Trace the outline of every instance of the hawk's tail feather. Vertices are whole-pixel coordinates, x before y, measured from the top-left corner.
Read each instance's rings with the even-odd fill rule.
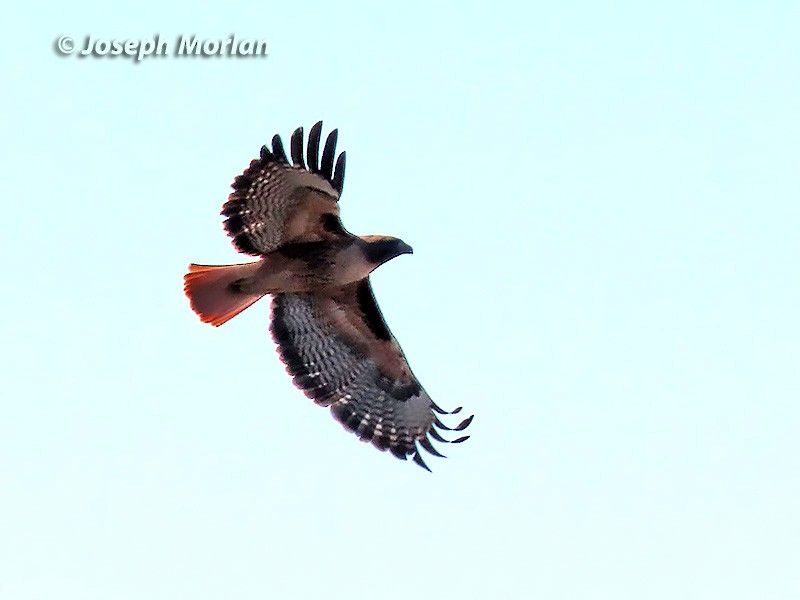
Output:
[[[265,294],[254,294],[245,292],[237,284],[240,280],[253,277],[259,266],[259,261],[243,264],[214,266],[193,264],[189,265],[189,271],[184,277],[184,290],[191,303],[192,308],[204,322],[217,326],[226,322],[259,300]]]

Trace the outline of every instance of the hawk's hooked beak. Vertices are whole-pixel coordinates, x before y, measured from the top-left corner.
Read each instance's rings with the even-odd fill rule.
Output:
[[[362,238],[361,244],[365,255],[370,263],[376,266],[384,263],[400,255],[413,253],[413,249],[407,244],[399,238],[387,236],[375,236],[371,238]]]
[[[398,240],[397,248],[398,254],[413,254],[413,248],[401,240]]]

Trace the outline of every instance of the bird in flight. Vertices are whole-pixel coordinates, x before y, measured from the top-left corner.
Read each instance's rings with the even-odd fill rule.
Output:
[[[462,408],[447,412],[434,403],[411,371],[403,351],[386,324],[375,298],[368,276],[376,267],[400,255],[413,253],[411,247],[398,238],[387,236],[354,236],[342,226],[338,202],[343,188],[346,152],[342,152],[334,162],[338,130],[333,130],[327,137],[319,162],[322,122],[317,122],[311,129],[304,159],[304,134],[301,126],[291,135],[290,163],[279,135],[273,136],[271,149],[264,145],[259,155],[232,184],[233,190],[222,210],[225,229],[239,252],[260,257],[256,262],[217,266],[191,264],[184,278],[184,290],[200,320],[218,327],[266,295],[272,296],[271,332],[280,356],[296,386],[318,405],[329,407],[334,417],[362,440],[405,461],[409,455],[418,465],[430,471],[420,455],[420,448],[441,457],[430,440],[459,444],[470,436],[447,440],[439,431],[462,431],[472,422],[472,415],[453,428],[443,424],[438,415],[457,414]]]

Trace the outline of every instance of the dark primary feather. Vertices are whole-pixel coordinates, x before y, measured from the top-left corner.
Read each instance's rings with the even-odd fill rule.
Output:
[[[318,159],[319,155],[319,147],[321,136],[322,121],[319,121],[312,126],[309,137],[307,160],[309,170],[315,173],[319,171],[319,163]]]
[[[334,188],[341,194],[343,186],[345,171],[346,156],[346,152],[342,152],[339,156],[336,162],[335,172],[332,183]]]
[[[272,139],[272,153],[278,161],[284,164],[288,164],[288,160],[280,136],[276,134]]]
[[[336,144],[338,136],[338,130],[334,129],[329,134],[326,140],[322,156],[321,171],[322,175],[328,180],[332,180],[333,174],[333,166]]]
[[[291,154],[294,165],[305,169],[305,165],[303,157],[303,127],[298,127],[293,133],[291,139]]]

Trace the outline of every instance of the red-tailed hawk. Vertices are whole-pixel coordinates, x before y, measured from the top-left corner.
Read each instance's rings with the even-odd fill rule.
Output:
[[[413,250],[400,239],[386,236],[354,236],[341,225],[338,201],[342,191],[345,168],[345,152],[334,163],[337,129],[328,134],[319,163],[321,121],[311,127],[305,163],[302,127],[295,130],[291,138],[291,164],[287,158],[280,136],[274,135],[271,149],[262,146],[260,155],[232,184],[233,190],[222,210],[225,228],[239,252],[261,257],[257,262],[220,266],[191,265],[184,278],[185,292],[201,320],[218,327],[269,293],[273,298],[271,331],[281,357],[296,386],[319,405],[329,406],[335,418],[361,439],[404,460],[410,455],[417,464],[429,470],[420,455],[420,447],[437,456],[443,456],[432,446],[429,436],[441,442],[458,443],[470,436],[447,440],[436,430],[462,431],[471,423],[471,416],[453,428],[444,425],[436,414],[456,414],[461,408],[448,412],[435,405],[413,374],[403,352],[385,322],[370,285],[369,274],[381,264]]]

